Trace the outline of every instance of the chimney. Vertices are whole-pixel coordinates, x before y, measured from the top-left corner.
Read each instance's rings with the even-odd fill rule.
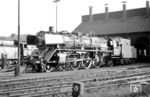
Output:
[[[105,4],[105,20],[108,20],[109,16],[108,8],[108,4]]]
[[[146,16],[149,17],[150,15],[150,10],[149,5],[149,1],[147,0],[146,3]]]
[[[126,1],[121,2],[123,3],[123,14],[122,15],[123,19],[126,19],[127,15],[126,6]]]
[[[92,10],[92,6],[89,6],[89,21],[92,22],[93,22],[93,17]]]
[[[50,26],[49,29],[49,33],[52,33],[53,31],[53,26]]]

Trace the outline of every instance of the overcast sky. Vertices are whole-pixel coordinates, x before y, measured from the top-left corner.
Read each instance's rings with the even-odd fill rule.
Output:
[[[124,0],[59,0],[61,1],[57,3],[58,7],[58,31],[65,30],[69,31],[70,32],[74,30],[81,22],[81,16],[89,14],[89,6],[93,6],[93,13],[103,13],[105,8],[104,4],[108,3],[109,5],[109,11],[115,11],[122,10],[122,3],[120,3]],[[50,25],[55,27],[56,15],[56,4],[52,1],[54,0],[20,0],[21,4],[21,14],[20,12],[21,17],[19,18],[21,18],[20,23],[21,21],[21,34],[34,34],[37,32],[41,30],[47,31]],[[0,36],[9,36],[13,33],[17,34],[17,27],[18,23],[17,18],[18,20],[17,8],[18,0],[0,0],[0,31],[1,35]],[[145,5],[146,0],[126,0],[127,2],[127,9],[131,9],[145,7],[146,3]]]

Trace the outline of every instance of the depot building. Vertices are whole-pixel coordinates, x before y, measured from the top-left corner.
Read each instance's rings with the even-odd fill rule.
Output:
[[[96,14],[92,14],[92,7],[89,7],[89,15],[83,15],[81,24],[78,25],[73,32],[80,32],[84,34],[88,34],[91,32],[98,36],[104,36],[108,35],[112,37],[120,37],[127,38],[131,40],[131,45],[136,47],[137,49],[137,60],[139,61],[146,62],[150,62],[149,59],[150,61],[150,14],[149,1],[146,1],[146,7],[142,8],[127,10],[126,9],[126,2],[123,2],[123,9],[122,11],[110,12],[107,10],[109,9],[106,3],[105,6],[105,13]]]

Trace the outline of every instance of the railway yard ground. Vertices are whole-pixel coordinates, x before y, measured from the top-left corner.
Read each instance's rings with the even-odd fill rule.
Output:
[[[79,96],[74,96],[77,97],[150,97],[150,64],[148,63],[134,63],[136,64],[119,66],[109,67],[104,67],[97,69],[93,69],[85,70],[83,69],[75,71],[61,71],[57,72],[41,73],[27,73],[24,71],[25,67],[21,66],[20,72],[21,70],[20,76],[14,77],[14,72],[13,70],[8,72],[7,73],[5,69],[0,69],[0,97],[72,97],[72,92],[74,88],[73,85],[75,83],[81,83],[81,95]]]

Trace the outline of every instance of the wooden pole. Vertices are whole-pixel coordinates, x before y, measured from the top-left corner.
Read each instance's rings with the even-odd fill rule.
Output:
[[[18,0],[18,63],[16,65],[15,72],[15,76],[19,76],[20,70],[20,0]]]

